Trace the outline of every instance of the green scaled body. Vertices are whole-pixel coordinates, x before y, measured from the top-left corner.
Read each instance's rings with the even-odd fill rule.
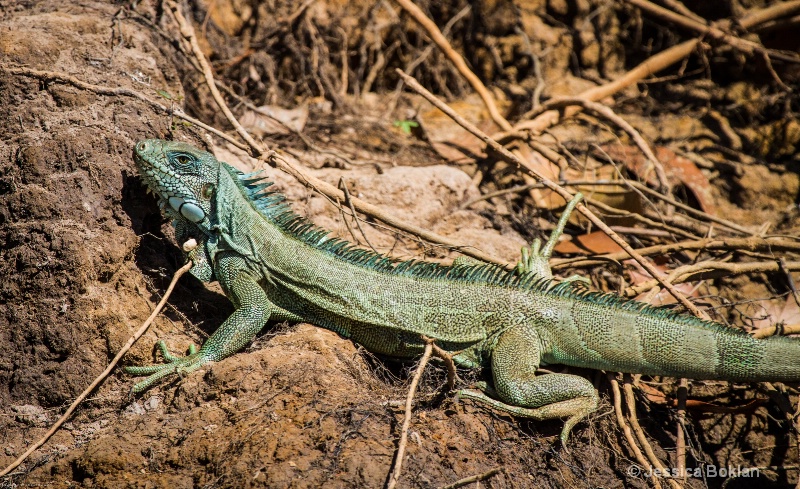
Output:
[[[554,237],[542,254],[535,245],[532,255],[511,272],[489,264],[456,264],[449,266],[419,261],[400,261],[352,246],[292,212],[280,194],[269,191],[270,183],[238,171],[209,154],[184,143],[148,139],[137,144],[133,155],[145,184],[159,197],[163,209],[174,221],[179,241],[194,237],[200,245],[188,254],[194,263],[192,274],[205,281],[217,280],[236,309],[198,351],[180,359],[164,352],[168,364],[126,368],[131,373],[150,376],[133,388],[137,393],[172,373],[187,373],[233,354],[251,342],[269,319],[310,322],[352,339],[374,353],[407,358],[419,355],[424,347],[423,335],[435,339],[438,347],[458,353],[453,359],[462,366],[489,368],[494,387],[484,392],[466,391],[462,394],[511,413],[536,419],[568,418],[561,436],[565,441],[573,425],[597,408],[598,396],[592,384],[583,377],[566,374],[533,375],[540,365],[561,364],[614,371],[729,381],[800,381],[800,342],[782,337],[759,340],[732,328],[602,293],[589,292],[568,282],[555,283],[546,264]]]

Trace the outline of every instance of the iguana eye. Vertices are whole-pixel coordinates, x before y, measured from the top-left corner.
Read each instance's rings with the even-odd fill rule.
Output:
[[[192,161],[191,160],[189,156],[182,154],[180,154],[175,157],[177,163],[184,165],[188,164]]]
[[[205,183],[201,188],[201,193],[200,191],[201,196],[205,199],[211,199],[212,196],[214,191],[214,185],[210,183]]]

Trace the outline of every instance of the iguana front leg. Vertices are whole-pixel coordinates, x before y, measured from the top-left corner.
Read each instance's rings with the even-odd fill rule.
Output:
[[[131,366],[123,368],[127,373],[138,375],[149,375],[148,378],[134,385],[133,393],[142,392],[163,378],[172,374],[185,375],[211,362],[218,361],[236,352],[251,342],[267,321],[278,309],[268,299],[263,289],[253,277],[248,273],[244,260],[236,254],[230,253],[217,259],[218,264],[214,271],[227,295],[235,305],[235,310],[206,341],[199,351],[190,350],[190,354],[184,357],[170,355],[162,341],[158,345],[167,363],[147,366]]]
[[[495,386],[492,391],[499,399],[495,399],[480,391],[466,390],[460,392],[459,396],[473,399],[516,416],[542,420],[567,417],[559,439],[565,446],[570,432],[576,423],[597,409],[599,400],[597,392],[591,383],[583,377],[567,374],[547,374],[535,376],[540,360],[541,350],[538,336],[534,327],[516,326],[502,333],[491,353],[491,367]]]

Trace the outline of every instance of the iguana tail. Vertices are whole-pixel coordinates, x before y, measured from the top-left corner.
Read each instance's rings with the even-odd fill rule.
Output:
[[[652,307],[641,303],[607,299],[608,295],[587,293],[571,299],[565,310],[569,311],[552,332],[553,343],[542,359],[547,363],[557,363],[615,371],[690,378],[735,381],[800,381],[800,340],[786,337],[775,337],[759,340],[742,331],[717,323]]]

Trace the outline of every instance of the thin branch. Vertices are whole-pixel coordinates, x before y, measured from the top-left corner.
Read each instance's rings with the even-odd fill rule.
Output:
[[[772,272],[783,271],[780,263],[776,261],[740,263],[732,263],[709,260],[678,267],[671,271],[667,281],[674,284],[693,281],[699,278],[718,278],[724,276],[747,274],[762,272]],[[659,284],[654,280],[649,280],[627,288],[623,291],[625,296],[630,297],[638,295],[655,287]],[[785,262],[785,270],[800,271],[800,260],[799,261]]]
[[[424,353],[416,369],[406,398],[404,418],[401,430],[401,435],[397,450],[393,468],[390,475],[385,489],[393,489],[396,485],[400,477],[404,455],[407,443],[408,431],[410,427],[413,401],[420,379],[433,351],[433,340],[426,339]]]
[[[605,105],[582,98],[570,97],[550,99],[548,102],[535,109],[536,113],[540,114],[549,110],[559,109],[570,106],[577,105],[593,112],[605,118],[619,127],[628,134],[653,166],[661,188],[664,193],[669,194],[671,187],[663,166],[649,145],[635,128],[622,118],[615,113],[612,109]]]
[[[345,199],[345,203],[350,209],[355,223],[368,247],[377,254],[378,252],[376,249],[371,243],[364,230],[361,225],[360,220],[351,199],[351,197],[344,178],[342,175],[339,181],[339,189],[344,193]],[[343,219],[345,219],[344,213],[343,215]]]
[[[465,486],[474,482],[476,483],[490,478],[499,473],[504,472],[504,467],[500,466],[502,467],[497,467],[483,473],[461,479],[445,486],[443,486],[439,489],[456,489]],[[480,487],[478,484],[476,487]]]
[[[780,331],[781,335],[796,334],[800,333],[800,324],[793,324],[791,325],[782,326],[778,325],[775,325],[763,328],[760,328],[753,333],[752,332],[752,336],[757,339],[763,339],[774,335]]]
[[[713,215],[687,205],[673,199],[668,196],[656,191],[637,181],[630,181],[626,180],[627,183],[644,193],[646,193],[667,203],[694,215],[698,218],[702,219],[722,225],[730,229],[746,235],[752,235],[753,231],[727,220]]]
[[[557,193],[568,202],[572,200],[574,196],[564,188],[544,176],[527,162],[519,158],[475,126],[461,117],[452,109],[424,88],[413,78],[398,69],[398,73],[410,87],[425,98],[454,121],[480,139],[494,150],[506,161],[524,169],[548,188]],[[581,202],[575,208],[607,235],[654,277],[658,280],[658,273],[654,266],[640,255],[623,239],[612,230],[590,210]],[[708,317],[669,283],[661,284],[683,305],[694,315],[704,318]]]
[[[654,55],[627,72],[622,76],[608,83],[584,91],[575,97],[593,101],[599,101],[606,97],[613,95],[621,90],[682,60],[691,54],[700,42],[700,39],[692,39],[671,47]],[[747,29],[800,10],[800,0],[794,0],[749,13],[738,22],[742,28]],[[533,120],[520,122],[514,125],[513,131],[525,130],[537,134],[556,124],[563,118],[567,118],[577,113],[580,109],[576,107],[569,107],[562,112],[556,111],[549,111],[542,114]]]
[[[626,373],[623,385],[623,389],[625,397],[629,420],[634,434],[644,450],[647,457],[651,464],[662,474],[668,473],[666,468],[654,453],[651,445],[647,439],[638,421],[638,417],[636,411],[635,398],[629,377]],[[667,482],[675,489],[680,489],[680,485],[673,479],[667,479]]]
[[[450,60],[459,72],[479,95],[487,109],[491,118],[501,129],[506,131],[511,130],[511,125],[499,112],[495,104],[493,96],[482,82],[469,68],[461,55],[456,52],[434,22],[425,15],[423,11],[410,0],[395,0],[398,4],[410,14],[414,20],[422,26],[434,42]]]
[[[766,48],[758,43],[737,37],[713,25],[709,25],[676,13],[645,0],[625,0],[626,2],[659,18],[695,32],[702,37],[708,37],[727,44],[736,49],[746,54],[761,53],[773,58],[789,62],[800,62],[800,58],[780,53]],[[750,21],[756,17],[750,17]]]
[[[787,284],[791,292],[796,305],[800,306],[800,293],[799,293],[794,280],[790,272],[791,271],[790,267],[784,258],[778,258],[778,263],[787,280]]]
[[[594,101],[598,101],[614,94],[633,84],[674,64],[683,59],[693,52],[699,42],[696,38],[671,47],[651,57],[612,82],[589,89],[577,95],[578,98]],[[555,110],[548,111],[529,121],[521,121],[513,127],[513,131],[528,131],[537,134],[580,111],[579,107],[573,107],[566,108],[563,112]]]
[[[691,207],[650,188],[638,181],[625,179],[619,180],[601,179],[603,180],[563,180],[556,182],[564,187],[587,186],[606,186],[613,185],[622,188],[631,187],[694,215],[698,218],[719,224],[737,232],[747,235],[754,234],[751,230],[732,222]],[[518,193],[537,188],[545,188],[544,183],[533,183],[502,189],[484,194],[461,205],[462,210],[468,208],[477,202],[510,193]]]
[[[686,445],[685,441],[686,423],[686,405],[688,390],[688,380],[684,378],[680,378],[677,393],[677,421],[676,444],[676,465],[678,472],[683,478],[685,483],[686,475]]]
[[[638,213],[612,207],[596,199],[586,197],[584,201],[600,210],[611,215],[628,217],[637,221],[646,227],[663,229],[686,239],[698,239],[698,236],[679,228],[665,224]]]
[[[754,29],[767,22],[789,17],[800,10],[800,0],[794,0],[790,1],[778,2],[770,6],[763,9],[751,11],[744,15],[739,21],[739,25],[746,29]]]
[[[642,256],[650,256],[682,251],[718,250],[731,251],[764,252],[768,253],[785,252],[800,252],[800,240],[781,237],[765,237],[754,236],[746,238],[705,238],[698,240],[657,245],[636,249],[637,253]],[[595,256],[590,258],[583,257],[555,259],[551,259],[551,267],[562,267],[576,265],[577,263],[584,264],[604,263],[608,261],[620,261],[628,258],[628,254],[624,252],[615,252]]]
[[[34,443],[19,457],[0,472],[0,478],[18,466],[47,441],[69,418],[86,397],[105,380],[120,360],[140,337],[147,331],[153,321],[163,308],[172,292],[179,278],[191,268],[193,262],[189,261],[182,267],[176,271],[163,297],[151,314],[143,324],[127,341],[111,361],[103,372],[97,376],[94,380],[72,403],[67,410],[38,441]]]
[[[621,395],[618,382],[614,374],[608,371],[607,376],[612,388],[613,404],[617,422],[619,426],[622,430],[625,438],[637,462],[645,471],[652,473],[652,467],[641,451],[632,433],[630,428],[623,415],[621,404]],[[657,477],[653,477],[652,480],[654,486],[658,489],[662,487],[660,481]]]
[[[431,344],[433,349],[433,354],[440,358],[445,364],[447,371],[447,380],[446,389],[448,392],[454,389],[457,376],[456,366],[453,357],[462,351],[452,352],[448,352],[435,344],[434,340],[424,335],[422,335],[423,340]]]
[[[233,126],[237,132],[252,149],[259,145],[241,125],[232,113],[225,102],[214,81],[214,75],[199,45],[193,28],[190,22],[185,19],[176,3],[169,1],[167,3],[179,27],[181,34],[190,44],[193,52],[201,68],[208,87],[214,99],[228,120]]]

